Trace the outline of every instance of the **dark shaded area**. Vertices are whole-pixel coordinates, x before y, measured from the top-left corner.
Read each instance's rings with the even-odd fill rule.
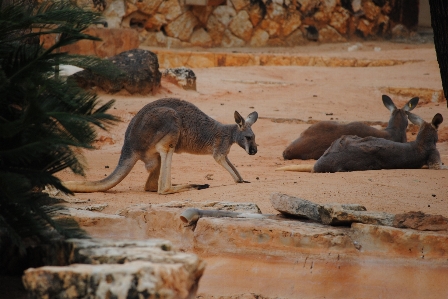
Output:
[[[391,0],[390,5],[391,3],[392,10],[389,15],[390,19],[393,24],[402,24],[407,28],[412,31],[416,31],[418,26],[419,4],[419,0]]]
[[[430,8],[431,20],[431,24],[433,29],[434,37],[434,41],[437,58],[439,65],[443,89],[445,98],[448,99],[448,35],[447,36],[448,28],[448,2],[445,0],[429,0]],[[448,100],[447,101],[447,107],[448,105]]]

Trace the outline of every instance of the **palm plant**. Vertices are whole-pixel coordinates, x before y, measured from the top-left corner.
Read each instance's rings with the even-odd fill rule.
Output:
[[[22,0],[0,0],[0,236],[6,236],[19,248],[21,253],[25,252],[24,240],[30,237],[46,243],[49,231],[65,238],[81,230],[69,226],[67,222],[61,223],[51,218],[44,205],[52,198],[43,189],[49,186],[70,194],[54,174],[67,168],[78,174],[84,174],[80,148],[90,149],[96,137],[96,127],[105,129],[118,119],[106,112],[113,106],[113,100],[102,104],[94,93],[84,91],[69,80],[64,80],[57,75],[57,65],[62,64],[72,65],[91,70],[104,76],[119,75],[113,64],[108,61],[93,57],[69,54],[60,50],[62,47],[84,39],[96,40],[97,38],[84,34],[83,30],[100,20],[100,14],[81,9],[69,1],[59,0],[33,5]],[[45,49],[40,41],[44,35],[56,36],[55,43]]]

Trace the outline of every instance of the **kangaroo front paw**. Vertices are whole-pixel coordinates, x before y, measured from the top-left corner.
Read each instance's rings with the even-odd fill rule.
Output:
[[[210,187],[210,185],[208,184],[201,184],[203,185],[199,184],[194,184],[196,185],[193,185],[197,190],[206,189]]]

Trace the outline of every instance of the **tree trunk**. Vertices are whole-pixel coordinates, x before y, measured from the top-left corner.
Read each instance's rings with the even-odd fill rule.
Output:
[[[448,0],[429,0],[430,8],[431,20],[431,24],[433,29],[434,35],[434,41],[437,58],[439,65],[443,89],[445,98],[447,101],[447,107],[448,105],[448,33]]]

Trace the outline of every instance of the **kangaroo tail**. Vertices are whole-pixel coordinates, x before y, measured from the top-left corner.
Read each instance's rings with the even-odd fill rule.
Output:
[[[108,190],[112,188],[122,181],[129,173],[138,160],[137,154],[128,153],[130,154],[125,153],[121,155],[117,166],[111,174],[105,178],[101,180],[97,181],[69,181],[63,182],[64,186],[73,192],[87,193],[92,192],[103,192]]]
[[[281,167],[276,169],[276,171],[285,171],[304,172],[313,172],[314,165],[312,164],[301,164],[297,165],[289,165]]]

